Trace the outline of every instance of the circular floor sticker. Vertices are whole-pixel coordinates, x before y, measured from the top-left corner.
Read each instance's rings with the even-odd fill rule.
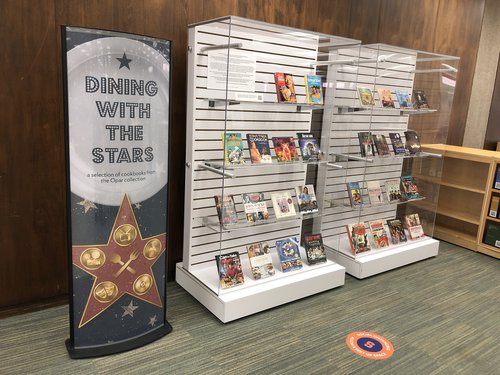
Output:
[[[382,359],[386,359],[392,356],[394,349],[390,341],[382,336],[372,332],[360,331],[351,333],[347,336],[346,341],[347,346],[355,353],[363,357],[376,360]]]

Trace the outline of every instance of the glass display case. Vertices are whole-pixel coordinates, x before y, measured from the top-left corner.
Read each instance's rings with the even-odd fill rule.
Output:
[[[176,266],[176,281],[221,320],[226,322],[342,285],[346,271],[361,278],[437,254],[438,241],[432,239],[441,159],[439,154],[413,149],[407,153],[404,148],[411,136],[422,143],[443,143],[446,138],[458,58],[376,44],[363,46],[356,40],[285,27],[231,16],[189,26],[188,84],[184,237],[183,261]],[[422,237],[404,243],[353,253],[347,230],[349,226],[364,223],[367,244],[375,241],[368,223],[380,221],[388,242],[392,241],[386,221],[411,215],[421,226]],[[386,181],[393,179],[401,189],[406,175],[419,190],[409,199],[387,200]],[[396,155],[392,148],[388,133],[400,133],[403,145]],[[346,186],[357,182],[360,202],[354,203]],[[371,201],[367,186],[378,190],[379,202]],[[405,90],[410,99],[399,106],[396,96]],[[362,148],[359,140],[364,137],[372,141],[369,147]],[[419,108],[410,108],[416,92],[419,96]],[[436,179],[420,179],[432,169]],[[409,235],[402,222],[402,234]],[[366,261],[376,257],[375,263]]]
[[[329,133],[324,135],[329,141],[327,152],[341,168],[325,172],[318,183],[325,188],[321,193],[330,205],[324,209],[320,230],[333,259],[346,267],[346,272],[358,278],[363,278],[420,260],[437,255],[439,242],[433,238],[443,158],[440,152],[425,152],[425,145],[446,142],[459,58],[381,44],[374,44],[352,49],[340,49],[332,53],[328,81],[331,88],[334,107],[331,127],[322,127]]]
[[[326,258],[317,229],[324,205],[322,197],[315,191],[318,176],[325,170],[338,168],[331,156],[321,151],[324,113],[333,113],[323,99],[330,52],[342,48],[359,48],[359,41],[311,32],[235,17],[226,17],[190,26],[189,33],[185,219],[183,262],[176,266],[176,280],[222,321],[226,322],[344,284],[345,268]]]

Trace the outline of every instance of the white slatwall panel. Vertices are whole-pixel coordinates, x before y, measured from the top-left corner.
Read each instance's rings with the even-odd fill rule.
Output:
[[[192,165],[186,171],[186,200],[185,204],[184,267],[192,271],[213,261],[216,254],[234,251],[246,253],[246,244],[258,241],[267,241],[272,248],[277,239],[293,236],[300,236],[302,222],[298,220],[286,221],[220,233],[204,225],[205,220],[217,221],[217,214],[214,202],[214,195],[233,194],[240,221],[245,222],[240,194],[247,192],[263,192],[270,214],[274,216],[270,194],[275,191],[292,190],[296,186],[304,183],[306,175],[305,165],[255,167],[231,171],[237,178],[225,178],[197,166],[204,161],[223,163],[222,131],[241,132],[244,140],[246,162],[250,163],[246,139],[246,133],[267,133],[270,140],[273,136],[296,136],[297,132],[311,131],[311,110],[297,111],[296,106],[255,104],[229,105],[226,112],[224,102],[216,102],[215,107],[210,107],[208,99],[226,99],[226,91],[207,88],[207,53],[200,52],[202,47],[232,43],[242,43],[241,51],[256,54],[256,92],[263,94],[264,101],[276,102],[274,72],[293,73],[298,101],[305,103],[304,74],[315,74],[310,62],[316,62],[318,39],[307,34],[284,34],[279,27],[270,26],[266,29],[259,29],[241,22],[237,25],[231,25],[231,37],[229,41],[229,24],[222,22],[195,26],[189,30],[191,52],[188,59],[188,99],[186,161]],[[229,92],[228,99],[234,99],[234,92]]]
[[[397,204],[365,207],[361,210],[350,206],[345,182],[359,182],[362,189],[364,202],[369,202],[366,189],[366,181],[379,181],[384,193],[384,180],[401,177],[402,159],[391,158],[376,158],[372,164],[362,161],[351,161],[340,163],[347,169],[327,171],[321,178],[325,200],[333,202],[336,206],[324,208],[321,224],[321,231],[326,243],[338,249],[339,239],[347,236],[345,225],[362,221],[366,222],[377,219],[386,220],[396,216]],[[389,51],[381,53],[388,57],[384,62],[365,62],[378,58],[376,51],[361,47],[361,49],[343,49],[335,52],[328,60],[359,59],[359,65],[339,65],[330,67],[329,75],[334,81],[334,104],[338,106],[360,107],[356,86],[368,86],[374,93],[377,105],[381,105],[375,88],[381,87],[388,88],[393,92],[400,88],[412,93],[416,56],[407,55],[401,60],[401,54],[395,55]],[[390,132],[399,132],[403,138],[408,125],[408,115],[401,115],[399,111],[374,108],[369,110],[332,115],[330,129],[323,133],[322,139],[327,141],[329,153],[361,156],[358,135],[359,131],[370,131],[375,134],[385,135],[388,141]]]

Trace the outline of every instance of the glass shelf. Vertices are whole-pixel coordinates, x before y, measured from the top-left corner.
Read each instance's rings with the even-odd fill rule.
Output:
[[[295,107],[299,113],[303,108],[308,110],[311,109],[324,109],[324,105],[313,104],[305,103],[278,102],[251,101],[240,100],[230,99],[218,99],[212,98],[210,99],[206,99],[209,103],[209,107],[213,108],[217,106],[225,106],[226,104],[229,106],[233,105],[248,104],[255,104],[269,106],[284,106]]]
[[[364,157],[355,155],[336,153],[332,153],[329,155],[339,156],[347,159],[351,161],[364,161],[369,163],[373,163],[377,161],[384,160],[402,160],[410,158],[415,158],[432,157],[441,158],[442,156],[441,154],[424,152],[420,152],[415,154],[409,154],[393,155],[395,154],[387,155],[378,155],[370,157]]]
[[[371,111],[377,111],[378,114],[382,113],[402,115],[419,115],[424,114],[433,113],[437,112],[437,109],[409,109],[391,108],[387,108],[372,106],[373,107],[350,106],[334,106],[337,114],[343,114],[352,112]]]
[[[217,218],[209,217],[204,217],[202,220],[203,226],[207,227],[217,233],[226,232],[230,232],[238,230],[243,230],[248,229],[254,227],[265,225],[280,224],[285,222],[298,221],[317,218],[322,216],[322,213],[318,212],[314,212],[310,213],[297,213],[296,215],[282,218],[278,219],[275,217],[271,217],[267,220],[263,220],[255,222],[250,222],[246,221],[246,218],[240,218],[238,223],[226,225],[220,224]]]
[[[413,198],[415,199],[394,201],[388,202],[386,201],[378,204],[374,204],[366,203],[356,206],[351,205],[346,198],[326,200],[326,202],[329,202],[330,204],[329,208],[340,208],[344,212],[358,210],[367,208],[399,205],[406,204],[418,201],[426,200],[426,197]]]
[[[273,163],[259,163],[255,164],[249,163],[242,164],[224,165],[223,162],[217,161],[206,161],[197,165],[199,168],[206,169],[214,172],[218,174],[222,174],[228,177],[235,177],[232,173],[226,171],[245,170],[243,169],[257,168],[290,166],[305,165],[325,165],[330,168],[343,169],[342,165],[338,165],[331,161],[327,160],[314,160],[310,161],[306,160],[302,160],[287,162],[276,162],[277,158],[273,158]]]
[[[295,107],[299,113],[303,108],[307,110],[313,109],[314,110],[321,110],[326,107],[323,105],[306,103],[274,102],[267,102],[255,100],[217,99],[213,97],[208,99],[203,99],[209,102],[209,107],[214,108],[217,106],[225,106],[226,104],[229,106],[235,105],[256,104],[268,106],[286,106]],[[374,107],[337,105],[333,105],[334,112],[338,114],[367,111],[376,111],[402,115],[406,114],[411,115],[415,115],[433,113],[437,112],[437,109],[410,109],[392,108]]]

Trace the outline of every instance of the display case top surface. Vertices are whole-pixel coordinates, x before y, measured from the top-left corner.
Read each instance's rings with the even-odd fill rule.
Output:
[[[347,47],[361,44],[360,40],[353,39],[312,31],[305,30],[281,25],[274,24],[252,19],[229,15],[188,25],[189,28],[193,28],[201,25],[214,24],[218,23],[227,27],[228,31],[230,26],[240,26],[257,30],[272,30],[279,34],[280,33],[287,35],[292,35],[298,38],[328,40],[330,44],[336,47]]]

